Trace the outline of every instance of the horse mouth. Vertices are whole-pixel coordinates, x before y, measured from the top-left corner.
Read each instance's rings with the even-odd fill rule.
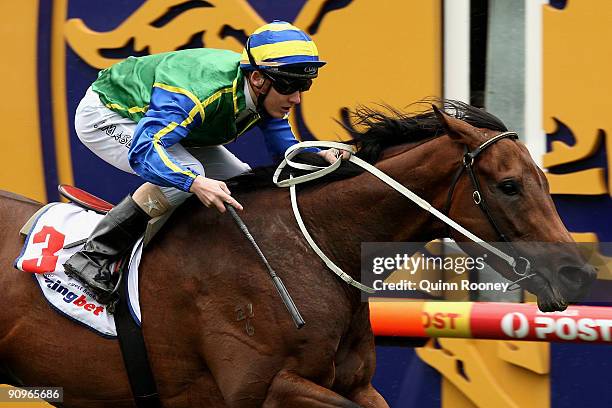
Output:
[[[569,303],[558,290],[547,282],[548,290],[542,292],[537,295],[537,300],[538,308],[543,312],[547,312],[564,311],[568,307]]]
[[[565,266],[559,269],[556,279],[549,279],[548,275],[539,273],[535,275],[527,285],[526,289],[537,295],[537,301],[539,309],[543,312],[564,311],[570,303],[578,302],[587,297],[591,287],[596,278],[597,273],[595,269],[588,267]]]
[[[540,311],[545,312],[563,311],[568,307],[569,303],[565,297],[556,286],[552,284],[546,279],[540,275],[535,275],[526,289],[533,293],[537,296],[537,304]]]

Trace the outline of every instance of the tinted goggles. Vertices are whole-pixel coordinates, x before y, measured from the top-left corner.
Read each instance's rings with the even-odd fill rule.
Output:
[[[309,90],[312,84],[312,79],[297,78],[293,78],[280,76],[274,76],[269,74],[262,70],[263,75],[270,80],[273,88],[280,94],[285,95],[289,95],[294,93],[298,91],[301,92],[305,92]]]

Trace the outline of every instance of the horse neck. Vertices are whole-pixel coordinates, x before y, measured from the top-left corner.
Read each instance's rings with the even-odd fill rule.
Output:
[[[365,242],[395,242],[404,241],[425,242],[444,237],[446,231],[442,223],[371,174],[366,172],[355,177],[304,191],[298,198],[305,222],[314,238],[321,248],[349,270],[358,271],[360,259],[360,243]],[[393,147],[375,166],[414,192],[440,210],[444,207],[451,181],[461,158],[460,147],[450,142],[449,138],[441,137],[416,146]]]

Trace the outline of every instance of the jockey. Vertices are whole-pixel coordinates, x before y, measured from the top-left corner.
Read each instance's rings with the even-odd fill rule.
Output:
[[[103,302],[114,289],[109,265],[124,255],[144,232],[149,219],[162,215],[195,194],[207,208],[213,206],[223,213],[227,203],[242,211],[242,206],[234,199],[223,181],[249,171],[249,167],[221,145],[234,140],[256,124],[262,130],[268,152],[277,157],[296,142],[288,121],[290,109],[301,102],[301,93],[307,91],[325,62],[319,59],[317,47],[307,34],[287,22],[275,21],[259,28],[250,36],[241,55],[227,50],[207,49],[190,49],[140,57],[130,57],[100,72],[97,79],[87,91],[76,111],[75,126],[79,139],[99,157],[119,169],[136,174],[146,181],[131,196],[127,196],[102,219],[88,239],[83,249],[72,256],[64,265],[66,272],[89,286]],[[331,163],[337,159],[337,152],[332,149],[317,152]]]

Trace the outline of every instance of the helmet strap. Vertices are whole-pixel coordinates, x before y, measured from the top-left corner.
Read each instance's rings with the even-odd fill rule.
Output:
[[[259,115],[263,118],[269,116],[268,112],[267,111],[264,106],[264,101],[268,94],[266,93],[260,93],[257,99],[257,104],[256,109]]]
[[[264,102],[269,92],[271,85],[266,92],[262,92],[262,88],[264,87],[266,82],[266,78],[264,76],[264,81],[261,86],[256,86],[253,82],[251,77],[252,73],[248,74],[248,79],[250,86],[254,88],[258,94],[256,100],[256,110],[259,115],[263,118],[264,117],[269,116],[264,106]]]

